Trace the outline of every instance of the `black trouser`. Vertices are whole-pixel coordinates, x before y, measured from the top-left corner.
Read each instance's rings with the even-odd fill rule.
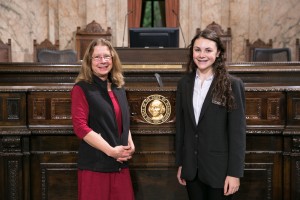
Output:
[[[205,184],[199,180],[197,176],[196,177],[193,181],[186,181],[187,185],[186,186],[189,198],[189,200],[231,200],[233,195],[225,196],[224,193],[224,189],[222,188],[213,188]]]

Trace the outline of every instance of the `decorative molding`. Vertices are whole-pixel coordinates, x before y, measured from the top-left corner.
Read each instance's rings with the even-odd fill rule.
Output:
[[[20,98],[8,98],[6,99],[7,105],[7,120],[19,120],[20,118]]]
[[[277,129],[262,129],[262,126],[261,129],[255,129],[247,128],[246,133],[250,135],[254,134],[263,135],[282,135],[283,131],[282,129],[284,128],[280,128],[276,130]]]
[[[168,127],[164,128],[158,126],[157,128],[153,128],[149,129],[150,128],[146,129],[148,128],[140,129],[136,129],[132,128],[131,130],[132,134],[137,135],[175,135],[176,130],[173,128]],[[153,126],[155,126],[154,124]]]
[[[246,119],[250,119],[250,120],[254,119],[256,120],[261,119],[262,115],[262,110],[261,112],[262,106],[262,99],[260,98],[246,98]],[[251,113],[249,112],[252,111]]]
[[[72,125],[64,126],[55,125],[53,128],[49,127],[44,127],[39,129],[31,128],[30,130],[33,135],[73,135],[75,136]]]
[[[12,135],[14,136],[18,135],[16,136],[21,136],[30,135],[31,131],[28,129],[24,127],[25,128],[20,128],[15,127],[11,128],[0,128],[0,135],[4,135],[8,136]]]
[[[32,100],[33,104],[33,108],[32,106],[33,112],[33,119],[38,120],[42,119],[45,120],[46,118],[46,99],[44,98],[35,98]]]
[[[283,135],[300,135],[300,126],[290,127],[292,126],[287,126],[285,130],[284,128]]]
[[[272,163],[245,163],[245,173],[247,173],[247,171],[255,171],[256,173],[260,171],[263,172],[264,172],[266,178],[265,183],[265,187],[266,193],[264,193],[265,197],[259,197],[263,199],[269,200],[273,199],[273,191],[272,187],[273,183],[273,173],[274,164]],[[263,190],[265,188],[258,188]]]
[[[300,137],[293,137],[292,140],[292,150],[290,150],[294,153],[300,153]]]
[[[42,198],[40,199],[45,200],[49,199],[48,198],[48,177],[49,179],[48,172],[51,170],[59,170],[63,172],[64,171],[68,171],[72,170],[77,171],[77,164],[75,163],[40,163],[41,171],[41,189],[42,195],[41,193]]]
[[[9,181],[8,182],[8,193],[9,199],[15,200],[13,199],[19,199],[18,189],[21,185],[20,186],[18,179],[19,175],[18,171],[19,172],[20,165],[19,161],[15,160],[9,160],[7,164],[8,164],[8,169],[9,169],[8,173],[8,177],[7,177]]]
[[[71,119],[71,99],[69,98],[51,98],[51,119],[60,120]]]
[[[296,179],[295,182],[296,182],[295,185],[299,187],[295,187],[295,196],[296,194],[299,198],[300,196],[300,186],[299,188],[300,184],[300,161],[298,156],[298,160],[295,161],[295,170],[296,170],[294,178]],[[296,196],[295,199],[298,199]]]
[[[300,120],[300,98],[293,97],[292,100],[292,106],[294,107],[293,109],[294,113],[293,111],[292,116],[293,120]]]
[[[3,153],[21,153],[22,151],[21,137],[19,136],[3,136],[0,141],[1,143]]]
[[[280,98],[268,98],[267,101],[268,102],[267,105],[267,120],[279,120],[280,118]]]
[[[4,110],[3,101],[3,99],[1,95],[0,98],[0,106],[1,110]],[[0,121],[4,121],[2,120],[4,119],[3,112],[0,112]]]

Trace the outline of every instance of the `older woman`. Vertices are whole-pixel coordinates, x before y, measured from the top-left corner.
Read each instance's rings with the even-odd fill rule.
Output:
[[[78,199],[83,200],[106,200],[110,199],[119,200],[133,200],[134,196],[130,174],[127,161],[131,158],[135,148],[129,128],[130,123],[129,114],[129,109],[125,91],[123,87],[124,83],[122,72],[121,63],[117,53],[109,41],[102,39],[98,39],[92,41],[86,50],[80,72],[71,91],[72,103],[72,121],[75,134],[81,139],[78,155]]]

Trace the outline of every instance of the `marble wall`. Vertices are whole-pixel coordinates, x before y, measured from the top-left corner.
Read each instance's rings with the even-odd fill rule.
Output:
[[[52,42],[59,39],[60,49],[75,49],[75,33],[78,26],[82,28],[93,20],[101,24],[102,28],[112,27],[113,46],[122,46],[124,29],[125,17],[127,10],[127,0],[21,0],[0,0],[0,37],[3,42],[7,42],[9,38],[12,40],[12,58],[14,62],[33,62],[33,40],[36,39],[38,44],[47,38]],[[292,52],[292,59],[295,60],[295,46],[296,38],[300,38],[300,0],[212,0],[208,1],[204,0],[180,0],[180,22],[183,33],[180,37],[180,47],[187,46],[195,33],[196,28],[204,29],[206,26],[214,21],[222,26],[225,31],[230,26],[233,38],[232,45],[232,61],[237,62],[244,61],[245,57],[245,40],[249,39],[251,43],[259,38],[267,43],[272,38],[274,48],[279,47],[289,47]],[[127,47],[127,33],[125,30],[125,39],[124,43]]]

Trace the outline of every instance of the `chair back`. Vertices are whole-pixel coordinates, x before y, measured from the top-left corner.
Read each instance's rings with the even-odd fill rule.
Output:
[[[231,28],[227,28],[227,31],[224,31],[220,25],[213,21],[213,22],[206,27],[208,29],[212,30],[216,32],[220,38],[226,50],[225,55],[226,60],[227,62],[231,62],[232,60],[232,39]],[[198,28],[196,30],[196,34],[198,34],[201,30],[202,29]]]
[[[291,53],[289,48],[255,48],[254,50],[253,57],[253,61],[264,62],[278,62],[291,61]]]
[[[252,43],[247,39],[246,41],[245,56],[245,61],[253,61],[253,59],[254,49],[259,48],[272,48],[273,44],[273,42],[271,38],[268,43],[266,43],[260,39],[258,39]]]
[[[100,38],[104,38],[110,41],[111,41],[112,36],[111,32],[111,28],[109,26],[105,31],[101,26],[101,25],[94,20],[92,22],[87,25],[85,29],[80,29],[80,27],[77,27],[76,36],[76,50],[78,58],[78,60],[82,60],[86,50],[88,46],[92,40]]]
[[[38,62],[49,63],[73,63],[77,62],[77,55],[76,51],[70,49],[64,50],[57,50],[41,49],[38,54]]]
[[[33,57],[33,61],[36,62],[38,61],[38,57],[39,51],[46,49],[51,50],[59,50],[59,40],[57,40],[56,39],[55,44],[52,44],[48,39],[44,39],[46,40],[42,41],[39,45],[36,40],[33,40],[33,50],[34,48]]]
[[[10,62],[12,61],[11,50],[11,39],[8,39],[8,43],[6,45],[0,38],[0,62]]]

